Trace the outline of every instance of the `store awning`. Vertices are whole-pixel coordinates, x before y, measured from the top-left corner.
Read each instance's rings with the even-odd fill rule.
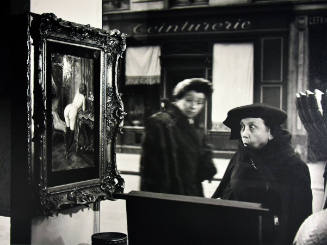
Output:
[[[126,55],[126,85],[151,85],[160,83],[160,73],[161,69],[160,62],[160,58],[161,50],[159,46],[144,46],[142,47],[133,47],[127,48]]]

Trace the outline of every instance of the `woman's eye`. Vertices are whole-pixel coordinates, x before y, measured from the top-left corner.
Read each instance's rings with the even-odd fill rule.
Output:
[[[250,125],[249,127],[251,130],[255,129],[255,126],[254,125]]]

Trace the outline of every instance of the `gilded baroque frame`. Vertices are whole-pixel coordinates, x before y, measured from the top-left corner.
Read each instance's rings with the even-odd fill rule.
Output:
[[[92,204],[105,199],[111,199],[114,193],[122,193],[124,188],[124,181],[117,170],[115,150],[115,140],[125,114],[122,101],[118,93],[117,78],[120,60],[126,48],[125,35],[114,29],[110,33],[100,29],[63,20],[50,13],[39,15],[31,13],[29,17],[28,40],[28,49],[29,55],[27,76],[29,81],[28,92],[28,144],[30,181],[34,189],[35,199],[38,203],[43,214],[53,214],[61,211],[66,208]],[[64,114],[69,101],[73,105],[72,96],[67,95],[77,91],[76,86],[81,87],[82,82],[87,92],[82,93],[83,106],[79,107],[74,118],[75,127],[71,128],[65,122]],[[89,134],[82,139],[81,133],[76,137],[77,128],[86,130]],[[68,138],[73,142],[72,150],[68,151]],[[85,141],[92,139],[87,151]],[[89,124],[80,123],[80,119],[88,120]],[[66,126],[58,129],[54,126],[61,124]],[[80,141],[84,142],[82,146],[78,145]],[[59,166],[55,166],[55,157]],[[68,131],[74,136],[69,137]],[[61,155],[64,148],[66,153]],[[67,75],[67,69],[71,72]],[[55,120],[56,115],[59,120]]]

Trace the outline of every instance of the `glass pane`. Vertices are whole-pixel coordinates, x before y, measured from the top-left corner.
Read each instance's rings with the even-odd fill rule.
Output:
[[[262,89],[261,102],[278,108],[281,108],[281,98],[282,94],[281,90],[281,86],[262,86]]]
[[[120,10],[124,10],[129,9],[129,4],[130,6],[129,0],[103,0],[103,12],[114,11]]]
[[[208,4],[208,0],[170,0],[170,5],[171,7],[178,6],[195,5],[199,5],[206,4],[206,5]]]
[[[229,129],[222,124],[222,122],[226,117],[229,110],[235,107],[253,103],[253,43],[225,44],[215,44],[213,51],[213,84],[214,90],[212,98],[212,129],[216,130],[225,131]]]
[[[151,115],[159,110],[160,103],[159,92],[159,85],[136,85],[134,86],[129,86],[125,88],[125,93],[123,93],[123,98],[125,109],[127,113],[124,122],[124,126],[144,126],[144,121]]]
[[[271,39],[265,39],[263,40],[262,61],[262,81],[282,82],[282,38],[273,38]]]

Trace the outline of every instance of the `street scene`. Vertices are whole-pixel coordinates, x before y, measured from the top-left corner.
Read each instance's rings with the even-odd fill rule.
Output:
[[[23,5],[18,0],[9,0],[4,11],[11,25],[4,25],[6,45],[2,65],[3,80],[0,84],[0,134],[3,139],[0,144],[0,245],[97,245],[101,244],[160,245],[190,244],[201,245],[272,245],[327,245],[327,54],[327,1],[319,0],[29,0]],[[118,242],[113,233],[121,233],[122,239]],[[307,240],[323,243],[307,244]],[[97,238],[106,240],[98,243]]]

